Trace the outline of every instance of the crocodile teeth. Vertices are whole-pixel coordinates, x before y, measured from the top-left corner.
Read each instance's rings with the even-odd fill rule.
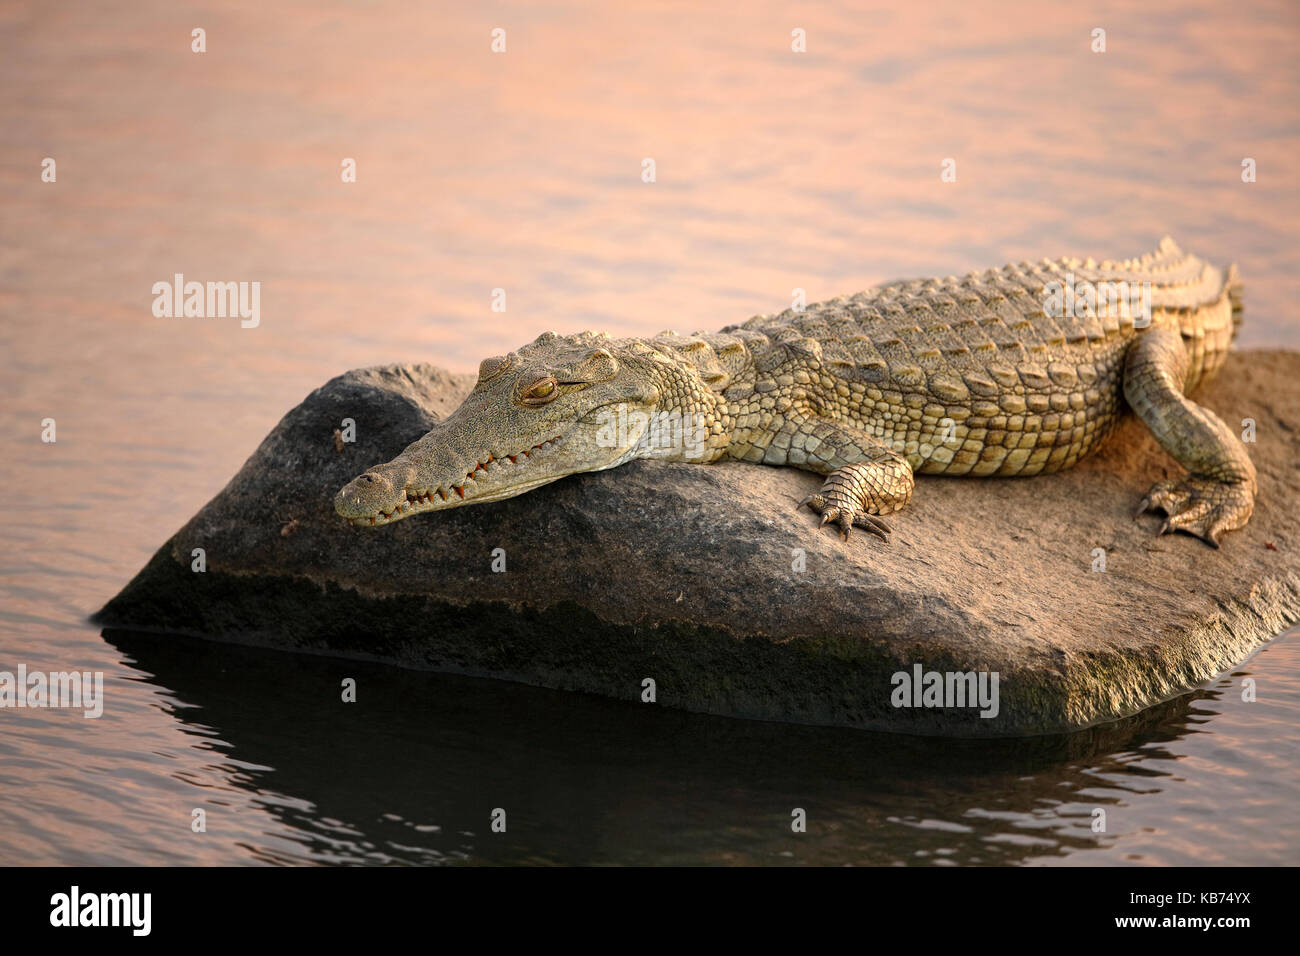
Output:
[[[404,500],[400,501],[388,511],[380,510],[373,516],[351,519],[353,524],[374,526],[383,524],[425,511],[435,505],[435,496],[443,502],[449,501],[452,490],[463,500],[470,498],[467,491],[478,487],[476,480],[479,471],[484,472],[484,480],[495,475],[508,465],[524,466],[533,453],[549,449],[560,442],[562,436],[556,436],[519,453],[499,456],[490,452],[483,461],[477,463],[472,471],[467,472],[463,483],[451,485],[447,488],[417,488],[406,491]],[[360,505],[360,498],[355,502]]]

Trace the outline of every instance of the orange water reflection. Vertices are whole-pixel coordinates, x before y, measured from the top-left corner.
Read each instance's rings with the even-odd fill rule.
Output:
[[[797,6],[765,0],[744,4],[415,4],[403,2],[181,5],[157,0],[115,6],[29,0],[0,7],[0,424],[9,438],[0,468],[7,550],[0,558],[0,642],[34,660],[53,648],[90,658],[103,650],[80,622],[121,586],[160,542],[221,487],[285,410],[328,377],[361,364],[428,359],[463,371],[549,328],[637,333],[717,327],[787,305],[796,286],[813,301],[907,274],[955,273],[1017,259],[1069,253],[1125,256],[1145,251],[1166,231],[1211,261],[1239,261],[1248,286],[1243,344],[1300,346],[1300,283],[1295,266],[1300,208],[1300,8],[1290,2],[1045,5],[1039,2]],[[262,282],[262,324],[249,331],[233,320],[155,319],[150,287],[178,272],[200,279]],[[37,441],[44,417],[58,420],[58,445]],[[490,29],[507,28],[507,53],[490,52]],[[190,52],[192,27],[207,29],[208,53]],[[342,158],[358,160],[358,183],[340,182]],[[1258,183],[1240,182],[1242,157],[1257,160]],[[58,161],[58,183],[39,181],[44,156]],[[1090,52],[1092,28],[1107,30],[1107,53]],[[957,183],[940,182],[941,160],[956,159]],[[506,289],[508,312],[490,311],[492,289]],[[807,53],[790,51],[792,29],[807,31]],[[643,158],[656,160],[657,182],[640,181]],[[68,742],[35,730],[33,748]]]

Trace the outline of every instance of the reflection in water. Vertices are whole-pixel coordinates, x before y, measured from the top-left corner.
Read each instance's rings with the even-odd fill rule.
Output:
[[[1196,790],[1196,768],[1254,779],[1263,755],[1240,752],[1236,720],[1287,718],[1290,734],[1274,735],[1272,759],[1294,767],[1300,695],[1294,680],[1270,683],[1300,660],[1300,639],[1286,637],[1267,648],[1249,667],[1283,702],[1232,705],[1229,684],[1185,696],[1131,720],[1073,735],[1010,741],[950,741],[726,719],[486,681],[172,638],[108,632],[106,636],[161,693],[159,698],[210,764],[176,775],[190,792],[176,809],[178,829],[192,806],[206,807],[211,837],[239,844],[246,858],[272,862],[436,863],[998,863],[1150,860],[1294,863],[1300,828],[1294,811],[1277,812],[1276,799],[1296,800],[1295,778],[1252,814],[1254,781],[1239,791],[1216,783],[1216,803],[1204,806],[1168,791]],[[789,815],[796,806],[808,811],[808,834],[792,834]],[[507,811],[508,833],[490,833],[489,814],[497,806]],[[342,704],[339,683],[347,676],[358,682],[358,702]],[[1107,811],[1107,833],[1092,832],[1093,809]],[[1253,665],[1274,654],[1285,659],[1260,671]]]

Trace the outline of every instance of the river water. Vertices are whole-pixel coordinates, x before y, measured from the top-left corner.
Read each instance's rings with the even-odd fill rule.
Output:
[[[100,632],[85,622],[185,520],[224,485],[282,414],[322,381],[351,366],[427,359],[464,372],[548,328],[637,334],[714,328],[786,306],[797,288],[812,302],[898,276],[953,273],[1043,255],[1129,256],[1150,249],[1166,231],[1210,261],[1240,263],[1248,295],[1242,346],[1300,348],[1300,9],[1292,3],[1003,4],[857,5],[525,4],[10,2],[0,9],[0,493],[0,669],[103,671],[107,705],[98,720],[65,710],[0,710],[0,863],[79,862],[1300,863],[1300,634],[1285,635],[1199,691],[1125,723],[1069,737],[979,745],[707,718],[492,682],[356,665],[368,690],[345,721],[339,714],[335,666],[248,649]],[[194,281],[260,282],[259,322],[155,316],[153,286],[179,273]],[[509,807],[508,833],[490,833],[487,812]],[[792,808],[808,811],[808,834],[790,833]],[[1242,701],[1243,677],[1256,679],[1258,701]],[[193,810],[206,811],[207,832],[191,831]],[[490,50],[496,27],[506,29],[505,53]],[[1095,28],[1106,30],[1106,52],[1090,50]],[[193,29],[205,30],[206,52],[191,51]],[[344,160],[356,160],[356,182],[342,182]]]

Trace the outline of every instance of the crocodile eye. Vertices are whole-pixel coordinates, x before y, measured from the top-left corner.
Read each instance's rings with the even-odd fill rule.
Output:
[[[547,378],[531,386],[522,397],[523,404],[536,406],[546,404],[555,398],[558,392],[556,380],[552,378]]]

